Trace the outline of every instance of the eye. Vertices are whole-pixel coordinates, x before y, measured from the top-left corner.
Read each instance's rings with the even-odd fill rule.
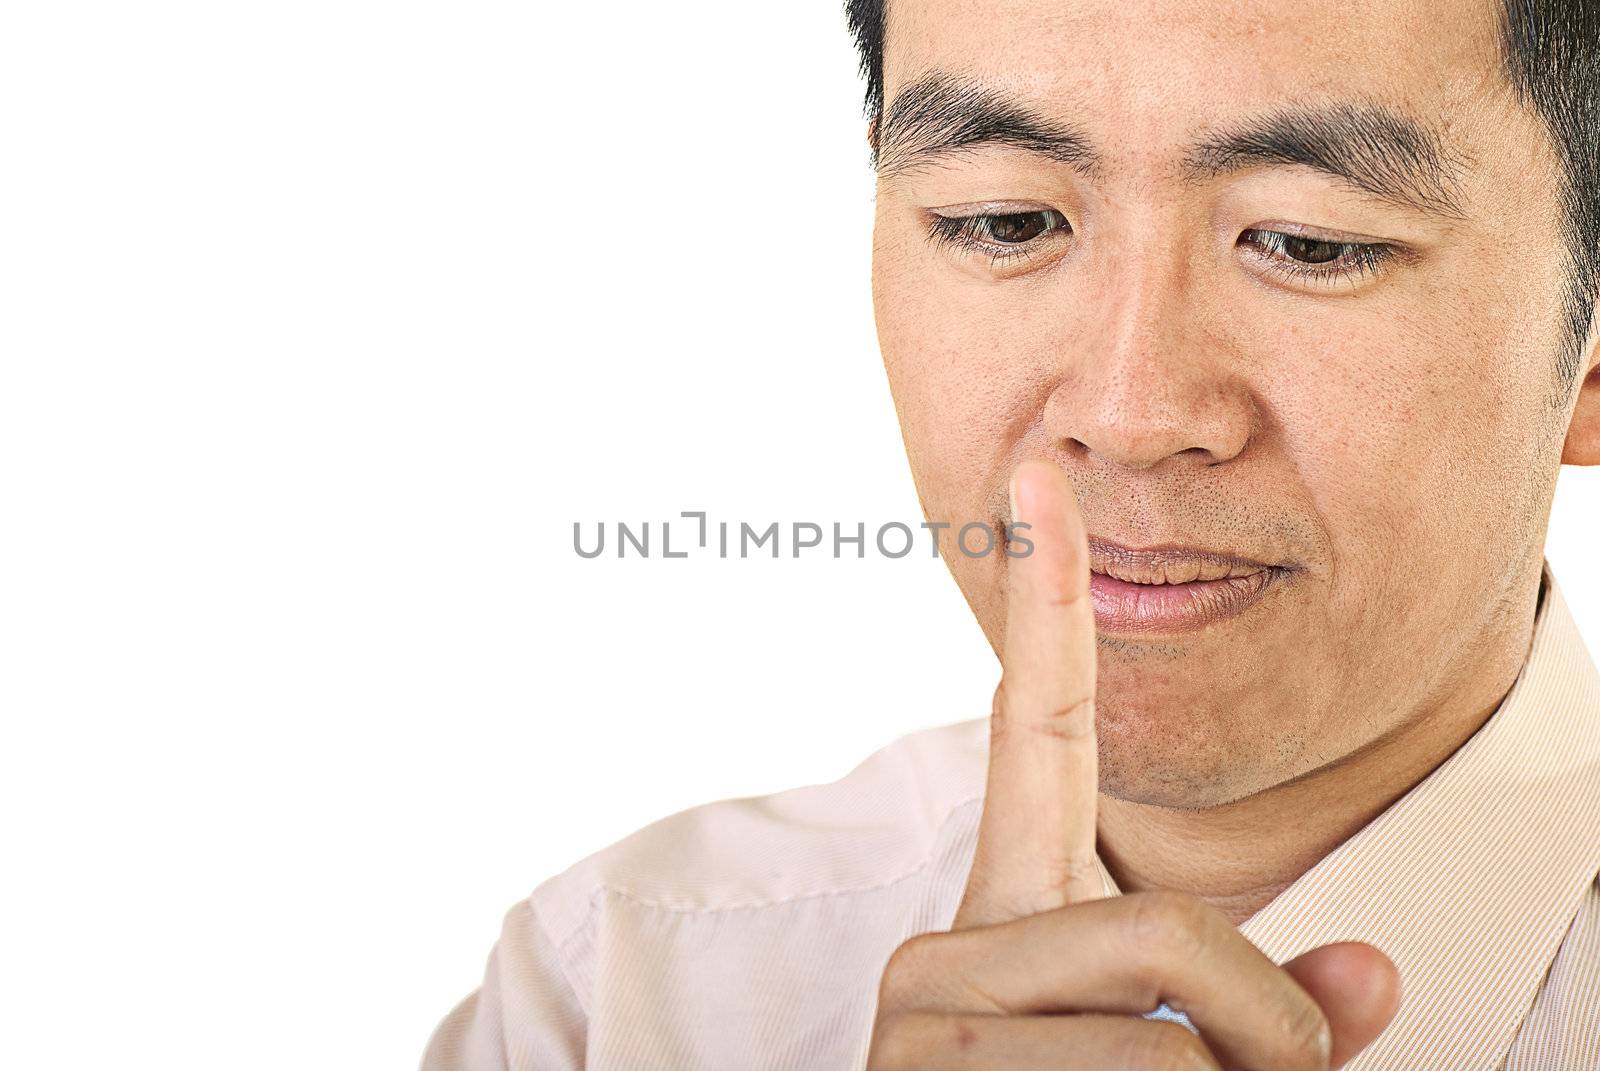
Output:
[[[1051,208],[1012,212],[949,216],[933,214],[929,222],[929,239],[962,250],[986,255],[994,262],[1026,256],[1070,232],[1070,226],[1062,214]]]
[[[1391,244],[1332,240],[1301,234],[1252,228],[1240,234],[1239,244],[1251,249],[1275,271],[1294,277],[1318,281],[1354,283],[1379,273],[1399,254],[1399,249]]]

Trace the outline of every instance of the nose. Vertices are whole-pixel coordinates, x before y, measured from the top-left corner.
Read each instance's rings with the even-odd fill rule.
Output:
[[[1173,464],[1216,465],[1242,454],[1255,432],[1259,414],[1245,372],[1225,337],[1207,327],[1199,281],[1180,263],[1139,263],[1125,262],[1105,274],[1084,305],[1071,340],[1061,347],[1059,378],[1046,403],[1042,421],[1054,445],[1062,450],[1125,469],[1145,471],[1174,458]]]

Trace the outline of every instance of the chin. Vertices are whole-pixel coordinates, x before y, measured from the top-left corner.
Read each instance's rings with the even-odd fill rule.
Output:
[[[1210,712],[1190,710],[1179,720],[1169,710],[1165,717],[1157,718],[1108,706],[1102,701],[1097,710],[1100,792],[1133,804],[1188,810],[1212,807],[1232,802],[1256,791],[1259,771],[1248,753],[1230,744]]]

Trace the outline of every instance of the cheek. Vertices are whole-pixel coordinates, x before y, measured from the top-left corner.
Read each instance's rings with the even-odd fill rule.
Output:
[[[995,487],[1002,483],[1012,462],[1012,448],[1039,409],[1038,393],[1047,380],[1033,368],[1025,322],[998,314],[991,300],[983,302],[984,288],[938,286],[938,267],[925,264],[921,255],[879,247],[874,264],[874,300],[880,346],[919,493],[930,513],[976,517]]]
[[[1494,332],[1462,327],[1463,307],[1450,300],[1421,311],[1378,317],[1359,309],[1320,319],[1315,328],[1282,328],[1251,340],[1255,352],[1267,355],[1260,386],[1289,464],[1308,494],[1331,544],[1328,617],[1360,635],[1376,636],[1395,628],[1387,616],[1399,602],[1414,607],[1410,617],[1444,622],[1480,603],[1487,575],[1503,577],[1515,556],[1528,474],[1537,466],[1523,429],[1538,401],[1523,382],[1525,364],[1500,319]]]

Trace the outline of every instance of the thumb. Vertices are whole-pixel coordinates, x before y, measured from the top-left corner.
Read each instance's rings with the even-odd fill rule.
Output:
[[[1400,980],[1397,968],[1387,956],[1372,945],[1359,942],[1341,942],[1315,948],[1281,965],[1322,1008],[1329,1022],[1333,1039],[1331,1068],[1340,1068],[1377,1037],[1397,1013],[1400,1000]]]

